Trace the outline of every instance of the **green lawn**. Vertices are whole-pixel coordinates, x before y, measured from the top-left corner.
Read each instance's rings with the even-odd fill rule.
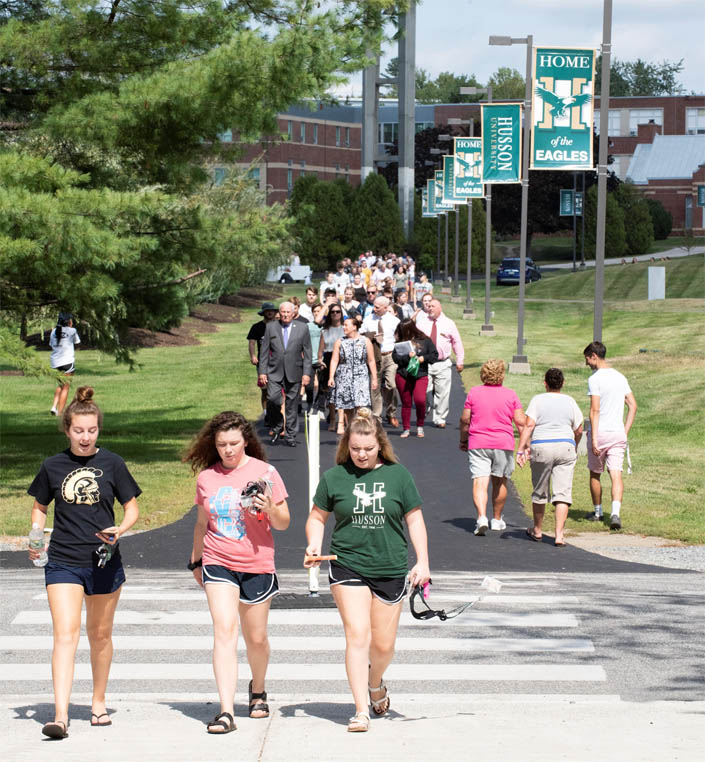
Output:
[[[559,236],[546,238],[534,237],[531,242],[531,258],[540,265],[549,266],[557,262],[567,262],[572,261],[572,231],[564,236]],[[682,236],[674,236],[666,239],[654,241],[647,253],[656,255],[668,250],[681,248],[684,240]],[[495,247],[496,255],[493,260],[499,262],[503,256],[515,255],[521,242],[518,238],[497,242]],[[697,247],[705,245],[705,237],[695,238]],[[580,250],[579,243],[576,252],[576,258],[580,262]]]
[[[640,408],[629,440],[635,472],[625,476],[624,523],[628,531],[700,543],[705,542],[705,519],[702,507],[705,501],[705,461],[701,420],[705,393],[705,334],[703,317],[705,298],[671,298],[676,293],[704,296],[704,257],[694,257],[667,262],[667,301],[628,301],[645,294],[646,264],[606,268],[606,297],[602,338],[608,349],[608,359],[627,376]],[[575,397],[584,413],[589,412],[586,395],[588,371],[582,357],[582,349],[592,338],[593,304],[560,303],[560,299],[591,298],[595,272],[567,273],[534,283],[527,290],[525,329],[526,351],[532,370],[531,376],[512,375],[505,382],[517,391],[525,407],[533,395],[543,391],[542,375],[549,366],[561,367],[566,375],[565,391]],[[516,301],[505,297],[517,288],[494,289],[493,296],[506,296],[492,303],[496,337],[480,337],[478,321],[461,321],[462,305],[446,304],[445,311],[458,321],[469,356],[463,379],[466,387],[479,383],[479,366],[490,357],[503,357],[508,363],[516,352]],[[591,507],[585,458],[578,460],[568,528],[584,531],[607,531],[581,518]],[[530,514],[531,487],[529,470],[516,471],[515,483]],[[482,284],[473,284],[475,311],[482,317],[484,309]],[[536,297],[553,301],[530,301]]]
[[[605,267],[605,299],[623,301],[646,300],[648,296],[648,268],[653,265],[666,267],[666,299],[692,298],[697,299],[705,297],[705,255],[701,254],[653,263],[648,262],[620,265],[612,265]],[[575,271],[566,270],[544,273],[541,280],[527,285],[525,295],[529,298],[558,299],[579,299],[592,301],[594,292],[595,268]],[[505,286],[495,289],[496,296],[515,298],[518,294],[518,286]],[[647,303],[642,308],[651,310],[653,304]]]
[[[611,362],[628,377],[640,407],[630,440],[635,473],[625,477],[624,523],[628,531],[705,543],[702,421],[705,351],[702,298],[668,299],[662,302],[634,301],[646,265],[609,268],[603,335]],[[133,374],[93,350],[78,353],[76,385],[92,384],[105,415],[102,443],[124,456],[144,491],[138,528],[156,527],[177,519],[193,504],[194,479],[180,458],[190,438],[211,415],[224,409],[237,409],[251,417],[259,414],[259,394],[247,355],[245,337],[250,324],[258,319],[255,309],[244,310],[241,324],[221,324],[217,332],[200,335],[201,345],[140,350],[140,369]],[[532,284],[527,290],[525,333],[532,375],[507,377],[525,406],[533,395],[543,391],[542,375],[551,364],[563,368],[567,378],[565,391],[575,397],[585,413],[588,369],[583,365],[582,349],[592,338],[592,305],[559,300],[588,297],[594,273],[563,273]],[[7,375],[2,380],[2,468],[0,534],[25,534],[31,502],[25,491],[43,458],[64,448],[66,439],[48,413],[53,390],[49,381]],[[498,356],[510,361],[516,350],[516,288],[493,288],[495,337],[479,337],[480,320],[461,320],[462,307],[444,299],[446,311],[460,326],[467,352],[464,386],[479,383],[479,367],[486,359]],[[666,262],[669,297],[678,286],[680,293],[703,292],[703,256]],[[603,531],[580,517],[591,508],[584,457],[577,466],[569,529]],[[515,482],[525,505],[530,506],[529,470],[517,471]],[[473,283],[474,309],[482,317],[484,284]],[[284,290],[303,296],[304,288],[299,283]],[[448,446],[457,446],[452,432]]]
[[[255,309],[243,311],[242,323],[219,324],[217,333],[200,334],[201,345],[144,349],[138,353],[140,369],[133,373],[96,351],[78,351],[74,386],[91,385],[96,389],[96,400],[104,412],[104,423],[100,439],[103,445],[124,457],[144,493],[140,500],[141,517],[136,528],[143,529],[168,523],[181,517],[193,504],[195,481],[188,466],[179,462],[183,451],[190,439],[210,416],[225,409],[235,409],[250,417],[259,415],[259,391],[255,385],[256,372],[249,362],[245,337],[251,323],[259,320]],[[2,470],[0,534],[26,534],[31,502],[25,491],[44,458],[65,448],[66,440],[57,423],[48,413],[54,388],[50,381],[6,375],[2,380]]]

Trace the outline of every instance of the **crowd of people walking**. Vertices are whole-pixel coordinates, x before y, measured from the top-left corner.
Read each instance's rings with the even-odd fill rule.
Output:
[[[257,368],[270,444],[297,445],[299,405],[302,399],[329,412],[329,426],[338,433],[335,465],[321,476],[306,525],[305,567],[318,566],[322,562],[325,524],[333,515],[328,577],[345,635],[345,664],[355,710],[347,725],[348,732],[367,732],[371,714],[387,714],[393,701],[383,676],[393,657],[402,603],[409,586],[425,585],[430,579],[428,544],[420,494],[411,473],[399,463],[385,426],[398,430],[397,410],[401,408],[401,439],[409,438],[414,408],[417,438],[423,438],[429,400],[434,426],[444,430],[448,421],[453,359],[458,372],[463,370],[464,348],[458,331],[422,275],[416,291],[413,260],[377,261],[367,256],[348,277],[345,261],[317,289],[307,289],[305,302],[264,303],[247,337],[250,361]],[[196,476],[195,501],[198,510],[187,567],[205,592],[213,624],[213,667],[220,709],[206,729],[212,735],[234,731],[238,633],[241,629],[252,676],[248,690],[248,716],[256,720],[270,716],[265,680],[271,652],[267,632],[270,604],[278,589],[273,532],[289,528],[288,492],[280,475],[271,464],[253,423],[231,410],[212,417],[194,437],[183,458]],[[120,457],[97,444],[103,418],[90,387],[81,387],[62,417],[69,448],[45,461],[28,491],[33,498],[32,524],[43,530],[49,505],[54,501],[54,524],[44,574],[54,631],[52,666],[56,716],[42,727],[43,734],[56,740],[68,737],[70,694],[84,598],[93,677],[92,726],[111,725],[104,698],[112,656],[112,624],[124,578],[118,540],[137,521],[140,489]],[[557,367],[544,373],[545,392],[533,397],[525,412],[516,392],[504,385],[506,366],[502,359],[489,359],[481,366],[480,384],[469,389],[458,424],[460,449],[467,452],[476,516],[475,536],[506,529],[503,512],[514,464],[531,466],[533,525],[525,531],[531,541],[541,541],[546,504],[553,503],[556,514],[555,546],[565,547],[564,526],[572,500],[572,481],[584,420],[575,399],[563,393],[564,375]],[[607,364],[605,345],[594,340],[582,352],[593,373],[588,383],[590,430],[588,462],[594,521],[603,518],[601,476],[606,467],[612,481],[611,529],[621,529],[622,467],[628,434],[636,413],[636,401],[625,377]],[[53,348],[79,342],[69,318],[63,317],[52,336]],[[391,278],[404,294],[381,295]],[[40,564],[45,549],[30,546],[29,558]],[[417,559],[409,572],[407,533]],[[116,525],[114,499],[123,505],[124,518]],[[490,519],[487,493],[492,486]],[[69,373],[71,366],[51,364]],[[515,428],[520,438],[515,456]]]

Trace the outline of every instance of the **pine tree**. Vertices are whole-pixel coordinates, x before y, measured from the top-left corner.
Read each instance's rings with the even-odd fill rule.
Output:
[[[280,208],[267,208],[244,174],[236,172],[222,188],[212,188],[204,166],[214,157],[237,158],[223,147],[217,136],[229,128],[244,141],[277,134],[276,114],[296,102],[320,96],[346,72],[361,69],[367,50],[380,47],[385,20],[407,5],[391,0],[343,0],[330,9],[306,0],[192,1],[185,5],[175,0],[7,0],[0,5],[0,48],[3,52],[3,86],[0,90],[0,226],[1,309],[19,323],[50,307],[73,311],[99,347],[124,362],[133,358],[124,341],[129,325],[163,329],[176,324],[198,296],[216,298],[221,289],[256,280],[268,265],[290,253],[291,232]]]
[[[353,230],[352,253],[355,256],[369,249],[379,254],[401,251],[404,243],[404,237],[398,204],[385,179],[377,173],[370,173],[357,191],[354,198],[352,209]]]
[[[616,199],[624,214],[624,223],[626,246],[626,251],[631,257],[647,253],[654,241],[654,230],[649,207],[645,199],[631,183],[621,183],[615,194]]]

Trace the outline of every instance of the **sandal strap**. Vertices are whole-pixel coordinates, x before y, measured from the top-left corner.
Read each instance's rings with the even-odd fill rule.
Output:
[[[214,720],[208,723],[207,727],[219,726],[228,729],[234,725],[234,718],[229,712],[223,712],[215,716]],[[221,718],[227,718],[227,721]]]
[[[268,692],[264,691],[259,693],[254,693],[250,692],[249,697],[250,701],[254,700],[255,699],[263,699],[265,702],[267,699],[267,693]]]

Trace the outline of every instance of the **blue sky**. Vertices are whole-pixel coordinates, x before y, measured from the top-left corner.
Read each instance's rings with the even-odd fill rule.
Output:
[[[417,8],[417,67],[425,69],[434,77],[441,72],[473,73],[483,84],[499,66],[509,66],[525,73],[525,50],[524,46],[488,47],[488,38],[491,34],[521,37],[533,34],[535,44],[600,47],[602,35],[603,0],[423,0]],[[705,93],[705,0],[613,0],[612,56],[624,60],[642,59],[650,62],[683,60],[684,66],[679,78],[687,92]],[[336,89],[339,94],[361,95],[361,80],[356,76],[348,86]],[[382,70],[387,59],[396,55],[396,45],[383,57]]]

